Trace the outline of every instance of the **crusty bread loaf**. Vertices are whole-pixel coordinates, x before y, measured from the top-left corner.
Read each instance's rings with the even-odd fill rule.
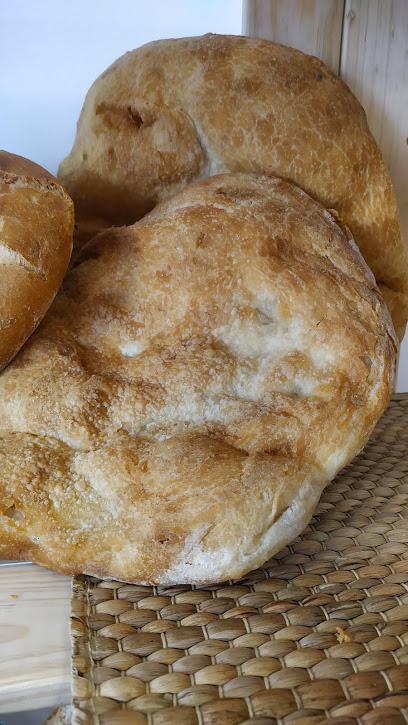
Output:
[[[73,202],[59,182],[49,173],[33,162],[5,151],[0,151],[0,370],[11,360],[41,320],[51,303],[61,283],[68,264],[72,248],[72,238],[74,222]]]
[[[0,379],[0,557],[28,559],[66,573],[81,572],[141,583],[205,582],[237,577],[258,566],[297,535],[309,521],[324,485],[361,449],[386,405],[393,387],[397,345],[388,311],[354,242],[330,214],[297,187],[279,179],[256,175],[228,174],[202,180],[161,205],[134,226],[105,231],[83,249],[80,262],[69,274],[41,326]]]
[[[255,38],[207,35],[202,37],[155,41],[124,55],[97,79],[88,93],[80,116],[74,148],[59,168],[59,176],[75,200],[81,235],[87,239],[95,230],[114,224],[130,224],[142,216],[157,203],[195,179],[222,172],[251,171],[276,175],[293,181],[327,208],[336,210],[350,229],[386,300],[400,340],[404,333],[408,306],[408,254],[402,238],[394,194],[382,156],[368,128],[364,111],[350,90],[321,61],[293,49]]]

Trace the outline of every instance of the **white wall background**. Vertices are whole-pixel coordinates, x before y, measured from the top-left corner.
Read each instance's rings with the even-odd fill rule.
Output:
[[[55,174],[59,163],[70,150],[75,133],[76,123],[86,92],[93,81],[108,65],[125,52],[153,39],[203,34],[207,32],[241,34],[242,0],[114,0],[14,0],[10,2],[0,1],[0,26],[2,31],[0,49],[0,147],[33,159]],[[397,391],[408,391],[408,336],[401,349]]]
[[[117,57],[149,41],[167,37],[179,37],[203,34],[207,32],[241,34],[242,0],[129,0],[14,0],[10,2],[0,1],[0,22],[1,32],[0,55],[0,144],[2,148],[30,158],[55,173],[59,163],[70,150],[75,134],[76,124],[86,92],[92,83]]]

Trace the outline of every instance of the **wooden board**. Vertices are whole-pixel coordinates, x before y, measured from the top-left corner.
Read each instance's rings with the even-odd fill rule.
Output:
[[[408,241],[408,4],[406,0],[346,0],[340,70],[340,75],[360,101],[366,112],[370,128],[382,151],[391,175],[400,211],[404,236]]]
[[[400,213],[404,237],[408,241],[408,0],[244,0],[243,11],[243,34],[261,37],[293,47],[320,58],[347,83],[362,104],[367,114],[368,124],[382,151],[393,183]],[[396,391],[408,391],[408,333],[401,346]]]
[[[52,707],[70,702],[70,645],[69,630],[71,579],[31,564],[15,564],[8,566],[0,566],[0,713],[21,711],[43,707]]]
[[[294,47],[320,58],[347,83],[366,111],[369,125],[384,155],[395,189],[403,226],[404,236],[408,238],[408,0],[283,0],[244,0],[243,11],[243,32],[248,35],[260,37]]]
[[[250,36],[260,37],[286,45],[291,45],[308,54],[315,55],[324,61],[334,73],[339,74],[340,64],[344,0],[273,0],[243,0],[243,33]]]

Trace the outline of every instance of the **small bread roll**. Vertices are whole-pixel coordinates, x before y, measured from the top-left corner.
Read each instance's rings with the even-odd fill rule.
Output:
[[[57,179],[35,163],[24,158],[4,151],[0,151],[0,370],[12,359],[39,323],[50,305],[62,281],[71,255],[74,220],[73,202]]]
[[[389,314],[371,273],[349,234],[327,211],[297,187],[280,179],[244,174],[229,174],[200,181],[161,205],[134,226],[105,231],[83,249],[80,263],[69,272],[53,305],[37,332],[0,378],[0,557],[25,558],[66,573],[85,573],[132,582],[161,584],[196,583],[235,578],[258,566],[300,533],[310,520],[323,487],[360,451],[386,406],[393,387],[397,345]]]
[[[107,226],[133,223],[157,204],[192,181],[217,173],[249,171],[274,175],[293,181],[326,208],[335,210],[349,228],[376,280],[390,310],[398,336],[402,339],[408,312],[408,253],[402,237],[394,193],[382,155],[368,127],[364,110],[346,85],[319,60],[294,49],[256,38],[207,35],[199,37],[155,41],[126,54],[113,63],[95,82],[88,93],[79,119],[76,139],[71,153],[60,165],[59,176],[75,201],[80,233],[85,240],[96,230]]]

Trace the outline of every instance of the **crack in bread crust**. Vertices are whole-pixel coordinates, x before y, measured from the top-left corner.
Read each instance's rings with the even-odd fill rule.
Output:
[[[324,485],[361,449],[388,401],[393,384],[397,346],[387,309],[359,252],[332,216],[297,187],[281,180],[252,174],[229,174],[200,181],[161,205],[134,226],[106,231],[85,247],[43,323],[18,357],[0,377],[0,494],[0,553],[4,556],[25,557],[67,573],[82,572],[142,583],[198,582],[234,578],[261,564],[305,527]]]

